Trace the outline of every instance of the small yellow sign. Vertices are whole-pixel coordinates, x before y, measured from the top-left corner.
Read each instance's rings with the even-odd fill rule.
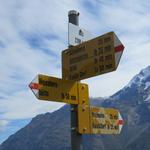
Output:
[[[119,123],[118,125],[119,118],[119,114],[117,109],[109,108],[105,108],[99,107],[101,108],[95,107],[91,107],[90,110],[91,126],[91,132],[95,134],[118,134],[120,133],[119,128]]]
[[[116,36],[114,32],[110,32],[108,33],[78,45],[62,51],[62,73],[63,79],[79,81],[80,80],[95,76],[109,72],[116,70],[119,61],[122,53],[118,53],[118,52],[123,51],[124,48],[117,37]]]
[[[120,133],[123,122],[123,121],[118,110],[117,109],[109,108],[97,107],[83,106],[79,105],[78,108],[78,124],[79,130],[78,128],[79,133],[83,134],[118,134]]]
[[[29,86],[37,98],[41,100],[54,101],[58,102],[62,102],[70,104],[78,104],[83,103],[87,105],[89,104],[88,96],[88,85],[86,84],[81,83],[67,80],[57,78],[44,75],[38,75],[30,84]],[[82,92],[77,92],[80,91]]]

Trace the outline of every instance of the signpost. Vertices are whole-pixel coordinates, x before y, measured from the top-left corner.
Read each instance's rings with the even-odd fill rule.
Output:
[[[29,86],[37,98],[41,100],[53,101],[66,103],[71,104],[87,104],[88,106],[89,102],[88,97],[89,97],[88,92],[88,85],[86,84],[71,81],[57,78],[49,76],[43,75],[37,75],[35,79],[31,82]]]
[[[119,111],[117,109],[111,108],[96,107],[84,106],[79,105],[78,108],[78,109],[79,129],[78,129],[81,134],[119,134],[121,131],[123,123],[123,120],[121,116]]]
[[[88,41],[76,46],[70,48],[63,51],[62,54],[62,74],[64,79],[71,80],[79,81],[80,80],[85,79],[99,75],[110,72],[116,70],[120,60],[122,54],[124,49],[123,45],[117,37],[114,32],[110,32],[100,36]]]
[[[110,32],[92,39],[90,38],[92,37],[90,33],[84,29],[83,29],[78,26],[79,22],[79,13],[73,10],[68,13],[69,19],[68,30],[68,45],[70,47],[62,52],[62,79],[54,77],[39,74],[35,78],[29,85],[32,91],[38,99],[50,101],[61,102],[70,104],[71,115],[71,150],[83,150],[82,141],[82,134],[119,134],[121,131],[123,123],[123,120],[120,113],[117,109],[110,108],[96,107],[91,107],[89,103],[88,85],[79,82],[80,80],[85,79],[106,73],[116,70],[118,66],[121,57],[124,49],[123,45],[114,32]]]

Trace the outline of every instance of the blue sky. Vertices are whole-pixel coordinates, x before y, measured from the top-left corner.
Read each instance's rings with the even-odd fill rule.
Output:
[[[24,125],[33,117],[40,113],[51,112],[61,107],[64,104],[42,101],[38,101],[34,96],[28,87],[28,85],[33,78],[39,73],[59,77],[61,77],[61,51],[67,48],[67,35],[68,11],[74,9],[80,12],[80,26],[91,32],[94,38],[95,37],[110,31],[114,31],[125,46],[125,50],[118,68],[117,71],[96,77],[83,81],[89,84],[90,97],[103,97],[111,95],[126,85],[134,75],[138,73],[142,68],[147,67],[150,63],[150,27],[150,20],[149,22],[150,14],[150,3],[147,3],[147,0],[112,0],[114,1],[106,0],[32,0],[28,1],[24,0],[15,0],[11,1],[7,0],[1,0],[0,4],[0,84],[0,142],[7,138],[9,134],[11,134]]]

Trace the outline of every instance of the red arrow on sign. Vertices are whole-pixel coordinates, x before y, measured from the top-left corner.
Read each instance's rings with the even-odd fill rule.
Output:
[[[33,89],[37,89],[38,90],[39,89],[39,85],[40,84],[31,82],[29,85],[30,88]]]
[[[124,121],[119,112],[119,118],[118,122],[119,128],[119,132],[121,132],[122,126],[123,128]]]
[[[115,34],[114,32],[114,44],[115,56],[116,68],[117,68],[120,61],[120,59],[122,55],[124,48],[124,46],[119,39]]]
[[[39,85],[38,76],[36,76],[36,77],[29,85],[29,87],[32,91],[37,98],[39,94]]]

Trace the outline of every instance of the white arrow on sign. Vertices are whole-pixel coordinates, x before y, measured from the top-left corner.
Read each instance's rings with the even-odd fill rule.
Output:
[[[115,34],[114,32],[114,43],[115,57],[115,61],[116,65],[115,63],[116,67],[117,68],[121,58],[124,48],[124,46]]]
[[[30,88],[34,94],[38,99],[39,95],[39,82],[38,77],[37,75],[29,85]]]
[[[121,132],[124,122],[122,117],[121,116],[120,112],[118,112],[119,116],[118,124],[119,126],[119,134]]]

